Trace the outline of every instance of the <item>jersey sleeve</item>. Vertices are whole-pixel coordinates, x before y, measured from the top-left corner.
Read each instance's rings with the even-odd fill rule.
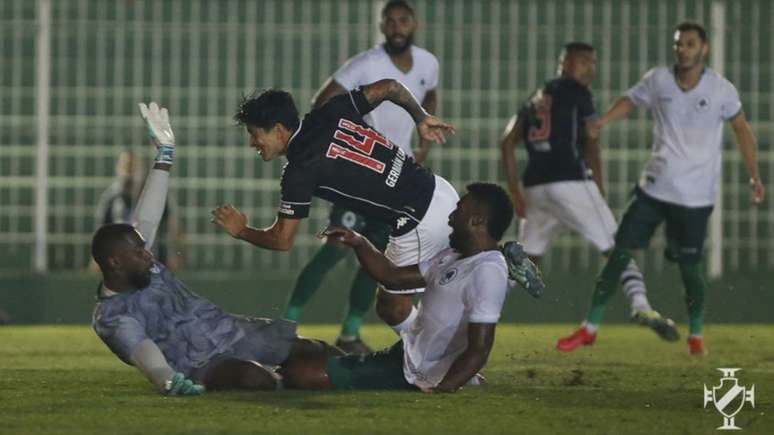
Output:
[[[436,89],[439,83],[439,69],[440,71],[439,63],[436,57],[430,54],[430,67],[429,65],[430,73],[428,77],[427,88],[428,92],[429,91]]]
[[[726,80],[725,83],[725,90],[723,100],[721,103],[721,115],[724,120],[731,120],[742,111],[742,104],[737,90],[735,86]]]
[[[469,287],[465,289],[464,302],[469,313],[469,322],[474,323],[496,323],[499,319],[502,307],[504,303],[507,291],[507,273],[504,267],[491,263],[480,265],[477,269]]]
[[[278,213],[279,217],[294,219],[302,219],[308,217],[313,193],[316,187],[315,178],[315,171],[288,163],[283,168],[281,179],[281,196],[279,209]]]
[[[366,80],[368,69],[368,57],[367,52],[353,57],[346,61],[333,75],[333,79],[346,90],[351,90],[361,85],[367,84]]]
[[[650,69],[638,83],[627,91],[626,94],[634,105],[643,107],[650,108],[654,99],[656,69]]]
[[[123,361],[130,365],[132,353],[140,342],[148,338],[142,324],[136,319],[125,314],[107,318],[102,318],[96,321],[94,327],[97,334],[114,354],[116,354]]]

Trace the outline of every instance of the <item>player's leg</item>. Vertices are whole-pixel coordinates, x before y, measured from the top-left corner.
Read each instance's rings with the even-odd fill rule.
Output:
[[[616,291],[623,273],[631,262],[633,249],[646,248],[655,230],[664,218],[664,208],[662,203],[647,196],[638,189],[636,189],[616,234],[616,245],[610,253],[602,270],[598,276],[592,298],[592,302],[582,326],[570,336],[559,339],[557,343],[557,349],[565,351],[570,351],[583,344],[591,344],[595,339],[597,329],[603,317],[606,306]]]
[[[337,346],[349,353],[369,353],[373,351],[360,339],[360,329],[364,317],[372,307],[376,294],[377,283],[368,272],[360,267],[354,279],[350,290],[348,310],[342,325],[340,335],[336,342]],[[391,229],[390,225],[374,219],[366,219],[366,224],[362,234],[379,250],[383,252],[386,247]]]
[[[404,358],[402,340],[393,345],[380,351],[362,355],[350,355],[339,357],[328,358],[325,365],[325,371],[332,387],[336,389],[361,390],[385,389],[392,390],[417,390],[417,388],[406,381],[403,370]]]
[[[333,388],[325,371],[327,359],[345,355],[341,350],[322,341],[300,337],[296,337],[293,341],[287,357],[280,365],[278,372],[282,377],[284,387],[291,389],[309,389],[320,390]]]
[[[261,365],[261,364],[254,361],[243,360],[234,358],[222,358],[206,366],[202,371],[201,381],[208,390],[229,389],[267,390],[269,391],[277,389],[279,382],[279,376]]]
[[[548,193],[548,184],[527,187],[524,192],[526,203],[526,218],[521,220],[519,228],[519,239],[527,256],[537,265],[558,234],[565,228],[556,217],[545,209],[550,200]]]
[[[431,202],[422,220],[417,227],[405,234],[395,237],[391,236],[384,254],[388,259],[398,266],[414,265],[432,258],[438,253],[449,246],[449,236],[451,229],[448,224],[449,215],[456,207],[459,197],[453,187],[445,179],[435,175],[436,185]],[[390,326],[398,333],[410,327],[417,315],[417,311],[412,302],[412,295],[422,293],[425,289],[389,290],[380,287],[377,293],[376,311],[380,318]]]
[[[326,240],[325,244],[316,252],[312,258],[303,268],[297,279],[286,309],[285,318],[296,321],[298,320],[305,305],[320,287],[325,275],[349,253],[349,249],[332,240]],[[342,226],[359,231],[362,224],[362,217],[351,211],[335,206],[331,210],[329,221],[330,225]]]
[[[665,256],[670,260],[678,263],[685,290],[685,299],[689,320],[689,351],[693,354],[705,355],[702,332],[703,326],[703,314],[704,298],[707,288],[701,261],[703,252],[703,246],[712,207],[689,208],[676,206],[670,206],[666,222],[667,245]]]

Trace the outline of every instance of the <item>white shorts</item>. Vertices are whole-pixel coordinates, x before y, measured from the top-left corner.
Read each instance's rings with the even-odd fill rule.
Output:
[[[614,216],[595,183],[590,180],[584,181],[563,181],[536,185],[525,189],[526,219],[520,223],[520,239],[527,254],[531,256],[541,256],[546,252],[554,238],[562,231],[568,229],[580,234],[602,252],[610,250],[614,245],[614,237],[617,227]]]
[[[384,255],[397,266],[405,266],[417,264],[430,259],[442,250],[449,246],[449,236],[452,228],[448,225],[449,216],[456,207],[459,197],[453,186],[441,177],[435,175],[436,184],[432,199],[425,215],[415,229],[403,235],[396,237],[391,236]],[[386,290],[391,293],[400,294],[412,294],[425,292],[423,287],[418,289]]]

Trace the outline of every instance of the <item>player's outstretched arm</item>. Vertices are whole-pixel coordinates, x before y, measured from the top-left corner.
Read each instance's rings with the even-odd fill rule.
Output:
[[[173,161],[175,146],[175,137],[170,125],[167,109],[159,107],[158,103],[152,102],[148,105],[142,102],[138,105],[150,139],[156,147],[157,153],[153,167],[147,177],[132,219],[133,224],[143,237],[146,242],[145,246],[148,250],[152,247],[158,227],[164,211],[167,197],[169,182],[169,174]]]
[[[426,287],[426,283],[417,265],[401,267],[397,266],[388,259],[364,237],[353,231],[340,227],[328,227],[321,232],[320,236],[332,238],[344,244],[353,248],[362,267],[375,279],[386,287],[394,290],[419,288]]]
[[[593,136],[599,134],[599,130],[605,125],[609,123],[625,117],[633,108],[634,104],[628,96],[624,95],[614,102],[612,106],[600,117],[589,124],[589,129],[587,133]]]
[[[132,364],[142,372],[148,380],[156,386],[158,390],[164,394],[173,395],[199,395],[205,392],[204,386],[195,383],[187,378],[181,373],[176,372],[169,366],[167,361],[163,354],[156,344],[151,339],[146,339],[137,344],[130,357]]]
[[[370,105],[374,108],[385,101],[389,101],[401,107],[409,113],[416,124],[420,138],[438,143],[444,143],[445,139],[444,132],[455,134],[455,128],[451,125],[428,113],[419,103],[409,89],[397,80],[389,79],[385,79],[360,87]]]
[[[735,134],[739,150],[750,177],[750,184],[753,195],[753,203],[757,205],[762,203],[765,197],[765,189],[763,185],[759,174],[757,152],[756,140],[751,128],[746,119],[744,112],[739,112],[730,122]]]
[[[342,86],[331,76],[322,86],[313,97],[311,102],[314,109],[321,107],[329,100],[335,96],[343,94],[348,91]]]
[[[522,138],[523,124],[515,114],[511,119],[506,127],[501,140],[500,145],[506,178],[516,214],[521,218],[525,218],[526,203],[519,187],[519,181],[517,163],[515,153],[516,146],[520,143]]]
[[[494,342],[496,323],[468,323],[468,346],[464,352],[457,358],[449,369],[441,382],[436,387],[425,392],[454,392],[464,385],[483,368],[487,361]]]
[[[279,217],[269,228],[259,229],[249,226],[247,216],[230,204],[226,204],[213,210],[211,222],[215,223],[223,228],[228,234],[237,239],[243,240],[262,248],[283,251],[287,251],[293,246],[295,234],[297,233],[300,221],[299,219],[291,219]]]
[[[422,106],[428,114],[434,115],[436,114],[437,106],[437,89],[432,89],[427,92],[423,101],[422,102]],[[422,163],[427,157],[431,148],[432,142],[421,137],[419,137],[418,146],[415,152],[415,159],[418,163]]]

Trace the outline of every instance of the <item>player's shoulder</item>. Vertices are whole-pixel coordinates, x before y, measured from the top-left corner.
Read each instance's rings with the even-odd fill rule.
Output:
[[[498,248],[494,250],[490,250],[484,251],[478,254],[475,261],[477,267],[486,266],[490,266],[499,269],[501,269],[507,273],[507,264],[504,256]]]
[[[713,88],[719,88],[725,90],[736,89],[735,85],[723,75],[713,69],[706,67],[704,73],[709,80]]]
[[[381,45],[376,45],[357,54],[350,59],[351,64],[368,64],[376,62],[382,62],[389,59],[389,57],[384,49]]]
[[[436,56],[428,50],[418,46],[412,44],[412,56],[420,65],[431,66],[438,69],[439,63]]]
[[[658,82],[663,82],[669,80],[674,80],[674,72],[672,68],[667,66],[657,66],[650,69],[643,74],[642,80],[648,80]]]

